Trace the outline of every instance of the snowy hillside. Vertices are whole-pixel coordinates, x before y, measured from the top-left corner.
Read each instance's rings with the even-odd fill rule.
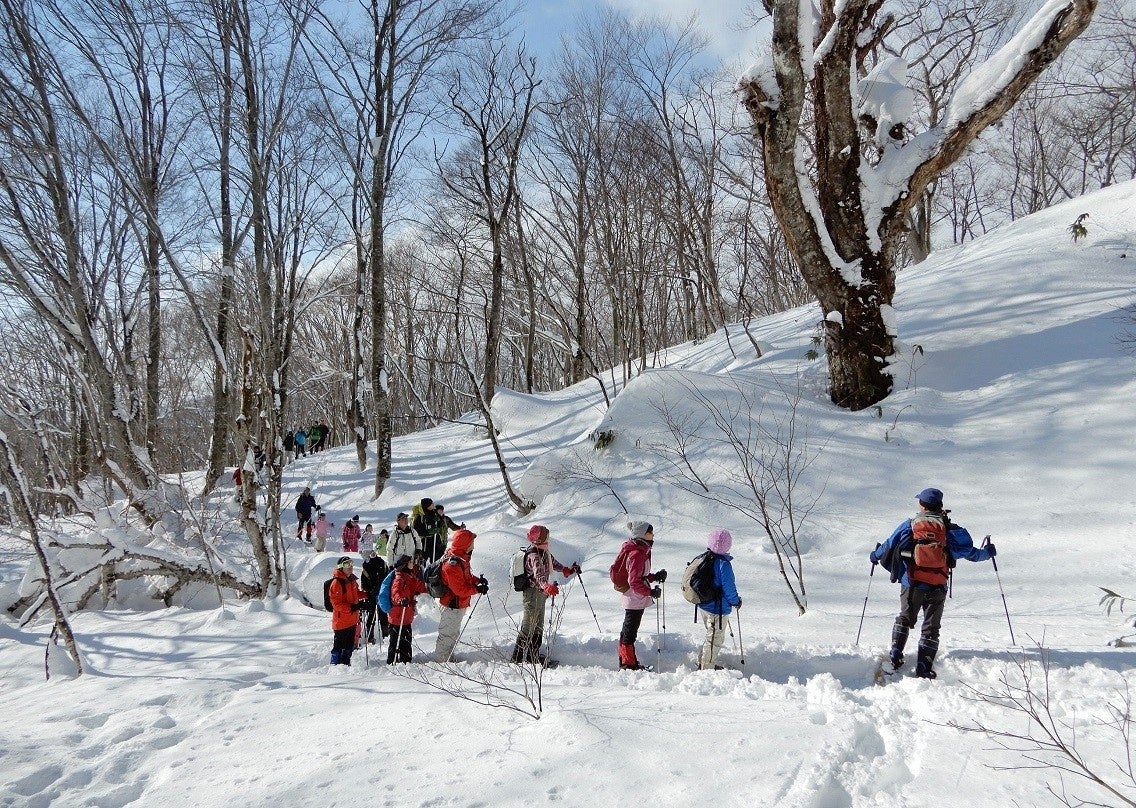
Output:
[[[824,394],[824,359],[807,359],[819,314],[810,306],[749,324],[760,358],[739,323],[697,344],[674,346],[657,367],[632,380],[606,409],[596,382],[537,397],[502,391],[493,405],[516,485],[538,508],[522,520],[508,508],[490,446],[471,423],[444,426],[395,441],[394,479],[378,503],[369,500],[373,471],[358,472],[351,447],[324,452],[288,466],[288,503],[307,485],[337,525],[356,512],[378,530],[425,495],[479,533],[472,569],[491,580],[490,595],[472,611],[457,671],[475,679],[493,672],[492,649],[511,649],[521,605],[508,580],[508,561],[532,523],[547,524],[558,560],[581,563],[584,574],[561,589],[562,621],[547,642],[562,666],[544,673],[541,718],[459,699],[387,669],[378,648],[357,652],[352,668],[328,666],[329,615],[312,607],[339,551],[316,556],[303,544],[289,546],[295,598],[202,608],[81,613],[73,623],[92,675],[43,679],[46,628],[0,623],[0,806],[612,805],[885,806],[1057,804],[1049,788],[1112,806],[1122,800],[1050,766],[1038,768],[985,735],[953,729],[978,722],[1024,734],[1031,729],[1020,712],[1001,710],[975,695],[1018,680],[1022,665],[1041,678],[1039,643],[1048,649],[1050,707],[1086,758],[1136,798],[1136,784],[1109,761],[1124,762],[1124,740],[1106,724],[1126,685],[1136,685],[1136,651],[1108,643],[1131,630],[1121,614],[1104,615],[1098,585],[1135,595],[1136,547],[1136,357],[1124,341],[1136,274],[1136,183],[1127,183],[1045,211],[901,273],[896,305],[901,351],[894,393],[878,408],[854,414],[835,409]],[[898,587],[870,568],[867,553],[915,510],[914,494],[929,484],[943,489],[955,522],[997,543],[1001,590],[992,565],[960,562],[945,613],[936,682],[896,676],[880,687],[873,677],[897,608]],[[740,476],[735,443],[757,424],[768,433],[756,445],[775,452],[789,445],[807,611],[800,617]],[[695,670],[702,633],[676,579],[714,526],[734,532],[734,566],[744,605],[716,672]],[[616,637],[623,614],[606,574],[631,517],[655,524],[654,566],[671,571],[664,610],[648,610],[639,637],[639,657],[657,672],[616,671]],[[29,558],[21,547],[4,547],[0,556],[0,594],[10,603]],[[427,602],[415,624],[416,660],[430,659],[439,611]],[[1067,226],[1087,212],[1088,237],[1073,244]],[[416,665],[437,685],[457,680],[432,666]],[[598,434],[611,433],[609,446],[593,448]]]

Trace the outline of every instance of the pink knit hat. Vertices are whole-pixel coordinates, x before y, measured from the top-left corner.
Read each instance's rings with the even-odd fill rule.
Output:
[[[547,527],[540,525],[533,525],[528,531],[527,536],[528,541],[536,544],[548,541],[549,533]]]
[[[709,550],[720,555],[728,554],[732,544],[732,537],[729,531],[723,528],[713,530],[709,533],[707,546]]]

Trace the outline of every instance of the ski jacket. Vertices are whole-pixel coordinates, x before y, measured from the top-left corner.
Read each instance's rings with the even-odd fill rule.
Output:
[[[894,548],[896,552],[894,554],[903,564],[903,571],[898,580],[903,587],[910,587],[912,582],[908,574],[908,559],[904,559],[898,551],[913,543],[913,536],[910,519],[900,524],[892,533],[887,540],[871,553],[871,559],[876,563]],[[966,529],[948,521],[947,538],[947,548],[954,559],[964,559],[974,562],[981,562],[990,559],[989,551],[982,547],[975,547],[971,536]],[[945,586],[938,587],[920,583],[915,586],[924,589],[945,589]]]
[[[621,548],[621,552],[625,551],[625,560],[629,589],[620,596],[622,607],[627,610],[643,610],[653,603],[649,585],[653,580],[653,576],[650,572],[651,562],[651,543],[641,539],[628,539]]]
[[[341,535],[344,552],[359,552],[359,541],[361,534],[360,526],[353,520],[348,520],[344,525],[342,529]]]
[[[470,564],[470,555],[457,552],[451,548],[441,558],[441,576],[449,591],[439,601],[441,606],[453,609],[463,609],[468,607],[480,580],[472,574]]]
[[[529,578],[530,586],[541,588],[548,583],[553,570],[564,573],[569,569],[560,563],[551,553],[549,549],[539,549],[534,546],[525,552],[525,569]]]
[[[297,501],[295,508],[298,516],[306,520],[310,518],[312,512],[316,506],[316,502],[314,496],[310,494],[301,494]]]
[[[413,556],[422,552],[422,544],[419,536],[412,527],[403,532],[396,527],[388,539],[388,547],[386,555],[388,566],[393,566],[395,561],[402,555]]]
[[[353,607],[365,598],[358,584],[358,580],[354,574],[349,574],[342,570],[337,568],[333,575],[333,580],[328,592],[333,607],[332,620],[332,630],[336,631],[357,625],[359,618],[358,611]]]
[[[417,505],[413,508],[416,512],[412,522],[412,528],[420,537],[439,536],[443,536],[446,531],[446,526],[443,518],[438,516],[437,511],[422,511],[420,506]]]
[[[416,573],[406,569],[395,569],[390,592],[391,608],[388,613],[389,624],[396,626],[403,626],[411,624],[415,615],[415,596],[428,592],[426,585]],[[407,600],[411,603],[405,607],[398,604],[403,600]]]
[[[369,559],[363,563],[360,579],[361,588],[369,599],[373,601],[377,598],[379,590],[389,571],[383,558],[376,556]]]
[[[328,537],[330,528],[332,524],[331,522],[321,515],[315,522],[315,532],[318,537],[324,539]]]
[[[718,615],[728,616],[733,608],[741,602],[737,590],[732,565],[732,556],[728,554],[714,554],[714,584],[721,589],[722,594],[720,598],[705,604],[701,604],[697,607],[706,612]]]
[[[300,447],[304,446],[307,440],[306,433],[302,430],[300,430],[295,432],[293,437],[295,445]]]

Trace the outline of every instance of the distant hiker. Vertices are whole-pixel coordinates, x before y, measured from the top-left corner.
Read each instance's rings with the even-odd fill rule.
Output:
[[[618,653],[620,669],[641,670],[645,668],[638,662],[635,645],[644,612],[661,594],[660,586],[652,584],[665,582],[667,576],[666,569],[651,573],[651,552],[654,540],[653,525],[644,521],[632,521],[627,524],[631,537],[623,543],[613,567],[613,578],[617,571],[615,567],[621,567],[618,571],[628,588],[621,592],[621,604],[626,611],[619,638]]]
[[[375,552],[380,556],[386,558],[388,551],[390,540],[390,534],[384,527],[379,533],[375,539]],[[372,530],[372,526],[368,524],[365,529],[365,533]]]
[[[474,594],[488,594],[488,582],[483,576],[475,577],[471,570],[471,559],[476,533],[463,528],[457,530],[450,541],[448,549],[441,559],[441,575],[448,591],[438,601],[440,608],[439,624],[434,659],[438,662],[449,662],[459,637],[464,616]]]
[[[306,452],[307,436],[304,430],[298,428],[294,431],[293,435],[295,451],[297,457],[306,456]]]
[[[308,430],[309,448],[312,453],[316,453],[322,451],[327,437],[326,427],[318,422],[312,425]]]
[[[459,524],[454,522],[444,511],[444,505],[440,503],[435,503],[435,510],[438,517],[441,521],[442,532],[441,533],[443,543],[448,546],[450,535],[450,530],[455,531],[466,527],[464,522]]]
[[[943,492],[935,488],[926,488],[917,495],[920,510],[916,516],[900,524],[886,541],[870,553],[871,564],[882,563],[891,573],[893,582],[901,582],[900,610],[893,625],[889,655],[893,668],[898,669],[904,664],[903,650],[921,610],[923,614],[915,675],[922,678],[936,679],[933,665],[938,649],[941,620],[947,595],[947,587],[956,558],[964,558],[973,562],[985,561],[997,555],[993,544],[976,548],[968,531],[952,523],[948,518],[949,510],[943,509]]]
[[[444,519],[437,513],[433,500],[429,497],[421,499],[420,503],[412,507],[412,527],[422,541],[422,553],[425,563],[429,563],[439,559],[445,550],[445,541],[444,536],[445,528]]]
[[[549,529],[542,525],[533,525],[526,534],[531,546],[525,551],[524,566],[529,585],[523,590],[523,616],[511,660],[516,663],[525,662],[544,665],[547,659],[538,652],[543,640],[545,604],[548,598],[560,594],[557,584],[549,580],[553,570],[559,571],[566,578],[580,571],[578,563],[566,568],[549,551]]]
[[[393,566],[396,559],[403,554],[421,558],[421,541],[418,535],[409,525],[409,515],[403,512],[397,515],[395,528],[388,542],[388,547],[386,555],[388,566]]]
[[[285,463],[291,462],[294,458],[293,457],[295,449],[295,439],[293,431],[289,431],[284,435],[283,442],[283,447],[285,455]]]
[[[238,466],[234,470],[232,476],[232,480],[235,487],[239,489],[242,485],[242,469]],[[299,537],[299,532],[296,536]]]
[[[709,534],[707,548],[712,555],[713,581],[712,586],[717,598],[698,605],[698,612],[706,628],[706,636],[700,656],[699,670],[722,669],[714,663],[724,642],[726,627],[732,608],[740,608],[742,601],[737,592],[732,565],[732,556],[728,555],[732,544],[732,536],[727,529],[714,529]]]
[[[331,654],[331,664],[349,665],[358,628],[360,610],[365,605],[366,599],[353,572],[353,559],[344,555],[338,561],[327,593],[333,607],[332,621],[333,643]]]
[[[359,515],[354,515],[344,523],[341,533],[343,551],[356,553],[359,552],[359,544],[361,532],[359,525]]]
[[[375,627],[377,621],[380,627],[381,638],[385,639],[388,635],[388,622],[386,614],[377,607],[378,594],[383,581],[390,571],[383,557],[378,555],[372,550],[363,550],[364,559],[360,579],[361,587],[367,600],[367,609],[364,628],[365,641],[372,645],[376,642]]]
[[[367,524],[360,534],[359,541],[359,550],[361,554],[367,554],[376,550],[376,539],[372,525]]]
[[[412,624],[415,614],[415,599],[417,595],[426,593],[426,585],[419,576],[417,560],[413,556],[403,555],[395,562],[390,592],[391,608],[388,615],[390,638],[387,659],[388,666],[397,662],[408,663],[412,661]]]
[[[316,552],[322,552],[326,549],[326,545],[330,530],[334,526],[320,508],[315,524],[315,541],[314,548]]]
[[[309,488],[306,487],[298,499],[295,507],[298,523],[296,534],[296,538],[301,538],[301,534],[306,532],[304,539],[310,543],[313,529],[312,516],[313,512],[316,508],[316,501]]]

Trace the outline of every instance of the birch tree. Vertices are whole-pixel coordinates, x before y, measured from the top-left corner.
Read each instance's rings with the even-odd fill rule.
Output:
[[[889,369],[897,333],[892,305],[896,284],[897,257],[912,209],[935,178],[961,157],[981,132],[1001,118],[1042,72],[1087,27],[1097,6],[1096,0],[1049,0],[1004,46],[972,70],[954,91],[939,124],[914,133],[909,128],[913,93],[906,85],[906,65],[888,58],[869,64],[876,46],[886,38],[896,19],[883,13],[880,0],[822,0],[817,5],[799,0],[762,0],[773,20],[769,55],[744,74],[738,85],[756,137],[760,142],[770,200],[796,264],[820,304],[829,373],[829,396],[836,405],[857,411],[884,399],[893,387]]]

